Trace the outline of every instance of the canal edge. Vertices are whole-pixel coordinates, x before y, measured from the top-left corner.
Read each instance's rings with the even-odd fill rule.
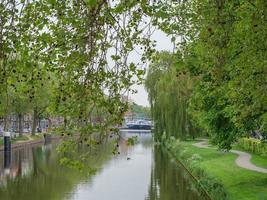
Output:
[[[175,159],[176,163],[184,168],[189,175],[196,183],[197,184],[199,185],[201,189],[205,194],[208,200],[214,200],[209,193],[200,182],[199,179],[194,176],[189,169],[185,166],[183,162],[178,159],[174,154],[175,153],[171,152],[168,148],[166,148],[169,154]]]
[[[12,150],[22,148],[26,146],[27,145],[33,145],[43,143],[45,141],[43,137],[42,139],[27,141],[19,142],[21,143],[12,144],[11,147]],[[51,139],[52,141],[59,140],[63,137],[59,136],[53,136]],[[0,148],[0,152],[3,152],[4,150],[4,146],[1,146]]]

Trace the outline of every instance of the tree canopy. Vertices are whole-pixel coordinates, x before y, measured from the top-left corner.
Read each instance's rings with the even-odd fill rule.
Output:
[[[97,132],[103,139],[110,131],[119,132],[115,127],[122,122],[124,113],[128,110],[127,102],[121,101],[122,96],[132,91],[131,86],[141,81],[144,74],[144,66],[147,60],[151,60],[155,44],[150,39],[153,30],[152,25],[156,27],[158,16],[162,16],[161,7],[165,6],[162,2],[138,0],[127,1],[123,0],[69,0],[65,1],[55,0],[37,0],[33,1],[17,0],[1,0],[0,5],[0,115],[4,119],[6,131],[10,129],[9,116],[14,113],[20,117],[26,113],[32,113],[33,118],[32,133],[34,135],[38,116],[58,116],[64,118],[64,126],[56,128],[66,139],[63,143],[61,152],[70,152],[77,147],[77,143],[82,143],[91,147],[102,142],[92,136]],[[128,59],[128,55],[132,52],[136,52],[141,55],[141,60],[132,63]],[[79,134],[70,140],[68,136],[72,136]],[[168,3],[171,9],[173,3]]]
[[[194,83],[192,93],[189,99],[189,105],[187,112],[196,127],[200,128],[211,136],[214,142],[218,144],[220,148],[229,149],[238,138],[256,130],[266,134],[266,117],[267,113],[266,82],[267,72],[266,61],[267,49],[266,51],[267,28],[266,24],[267,16],[267,4],[265,0],[253,1],[230,1],[218,0],[214,1],[204,0],[196,0],[194,1],[181,1],[177,4],[176,13],[179,17],[177,24],[178,28],[165,24],[165,28],[170,29],[181,38],[177,45],[178,56],[174,54],[175,59],[178,63],[176,69],[182,67],[189,72]],[[175,78],[168,77],[167,85],[163,85],[159,88],[148,86],[148,90],[151,104],[156,101],[155,94],[162,93],[170,108],[164,110],[164,114],[170,113],[169,109],[173,109],[175,113],[181,112],[175,107],[181,103],[177,100],[171,103],[170,93],[164,93]],[[149,73],[147,79],[147,85],[151,82],[158,80],[163,81],[165,74],[162,75],[162,70],[154,69],[154,65],[150,65],[150,71],[156,70],[158,75],[153,76],[153,73]],[[178,91],[182,87],[178,84],[175,84]],[[159,124],[166,123],[163,118]],[[154,112],[158,109],[154,107]],[[181,97],[187,96],[182,94]],[[164,58],[160,58],[163,62]],[[164,67],[163,63],[160,67]]]
[[[144,71],[143,65],[148,59],[152,63],[146,83],[148,87],[153,115],[162,125],[159,130],[166,131],[167,134],[178,130],[180,136],[184,137],[191,127],[197,127],[208,133],[221,148],[230,148],[231,144],[240,136],[256,129],[266,134],[267,107],[266,86],[267,5],[265,0],[250,1],[238,0],[234,1],[216,0],[171,1],[143,0],[69,0],[65,1],[53,0],[39,0],[33,1],[17,0],[2,0],[0,4],[0,108],[1,116],[6,117],[12,112],[23,113],[31,111],[36,116],[47,113],[64,117],[65,124],[63,131],[68,128],[69,134],[80,133],[79,141],[90,145],[88,138],[94,132],[106,132],[122,121],[124,113],[127,109],[127,104],[121,101],[121,96],[130,90],[131,85],[141,81]],[[160,29],[170,36],[175,47],[173,56],[161,54],[159,61],[154,49],[155,43],[149,38],[155,28]],[[127,56],[134,51],[140,52],[141,58],[139,63],[130,63]],[[102,119],[93,123],[92,116],[98,116]],[[161,106],[156,102],[162,102]]]

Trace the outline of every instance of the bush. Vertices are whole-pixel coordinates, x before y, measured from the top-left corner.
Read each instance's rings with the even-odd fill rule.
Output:
[[[263,155],[267,155],[267,144],[262,142],[261,140],[253,138],[241,138],[240,140],[239,138],[238,145],[245,150],[250,151],[256,154]]]

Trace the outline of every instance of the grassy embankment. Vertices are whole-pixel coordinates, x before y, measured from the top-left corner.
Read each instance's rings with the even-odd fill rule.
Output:
[[[37,136],[37,134],[33,136],[29,135],[25,135],[16,137],[11,139],[11,144],[13,144],[29,141],[38,140],[43,138],[43,134],[38,134]],[[3,137],[1,137],[0,140],[0,147],[4,145]]]
[[[180,142],[179,148],[183,149],[182,150],[183,157],[190,159],[193,157],[197,158],[195,162],[197,166],[205,171],[208,175],[217,179],[221,183],[222,183],[228,195],[227,199],[234,200],[240,199],[245,200],[263,200],[267,199],[267,174],[260,173],[252,171],[238,167],[235,163],[236,155],[232,153],[225,153],[218,151],[215,149],[209,149],[199,148],[191,145],[197,141],[188,141],[186,142]],[[267,167],[267,158],[258,155],[252,154],[253,156],[251,161],[258,166]]]

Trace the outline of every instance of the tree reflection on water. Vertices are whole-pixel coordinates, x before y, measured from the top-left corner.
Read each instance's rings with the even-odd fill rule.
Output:
[[[151,181],[149,189],[147,200],[199,200],[201,199],[198,194],[196,190],[191,183],[191,181],[188,176],[186,172],[182,169],[169,157],[167,152],[159,145],[155,145],[153,150],[154,162],[152,167],[151,176]]]

